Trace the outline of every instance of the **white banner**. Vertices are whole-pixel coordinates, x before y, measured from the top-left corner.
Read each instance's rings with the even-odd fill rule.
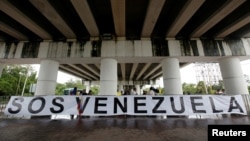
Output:
[[[247,114],[245,106],[241,95],[226,96],[218,95],[173,95],[169,96],[42,96],[26,97],[12,96],[6,108],[4,113],[7,115],[63,115],[77,115],[79,114],[89,116],[97,116],[120,115],[125,115],[123,114],[132,115],[184,115],[205,114],[209,115],[214,114],[228,114],[233,113],[245,115]]]

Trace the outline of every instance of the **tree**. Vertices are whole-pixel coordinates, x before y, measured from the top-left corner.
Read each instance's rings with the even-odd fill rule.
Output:
[[[77,87],[79,89],[84,89],[85,87],[80,80],[74,81],[71,79],[69,81],[65,83],[67,89],[68,88],[72,88]]]
[[[65,91],[63,90],[67,88],[65,84],[57,83],[56,86],[55,94],[57,95],[61,95],[65,94],[63,92]]]
[[[183,83],[182,86],[184,95],[185,94],[189,94],[187,93],[191,94],[195,94],[197,90],[196,87],[196,85],[195,84],[191,84]]]
[[[74,81],[71,79],[69,80],[64,84],[58,83],[57,82],[55,93],[57,95],[62,95],[64,94],[64,90],[68,88],[72,88],[77,87],[77,89],[81,89],[81,90],[86,88],[86,86],[82,85],[82,82],[80,80]],[[93,89],[92,91],[94,91]]]
[[[160,87],[158,88],[159,92],[159,95],[163,95],[164,93],[164,88]]]
[[[29,93],[29,88],[31,84],[36,83],[37,79],[36,78],[36,73],[33,68],[28,65],[6,65],[3,70],[2,74],[0,78],[0,95],[21,95],[23,87],[24,89],[24,93],[27,94]],[[25,85],[25,80],[27,76],[27,80]]]
[[[249,85],[250,84],[250,80],[249,75],[244,74],[244,78],[247,84]]]
[[[214,93],[212,94],[216,93],[217,90],[220,90],[224,88],[223,81],[224,80],[219,80],[219,84],[216,84],[212,85],[212,87],[213,91],[210,93]]]
[[[89,89],[93,92],[93,95],[98,95],[99,91],[99,87],[97,86],[93,86]]]
[[[196,94],[207,94],[207,85],[206,87],[204,81],[200,81],[199,83],[198,81]]]
[[[207,86],[207,90],[208,94],[215,94],[216,90],[214,90],[212,86]]]

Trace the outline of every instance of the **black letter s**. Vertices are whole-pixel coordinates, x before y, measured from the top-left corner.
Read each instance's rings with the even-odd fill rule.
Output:
[[[61,97],[57,97],[53,99],[52,104],[59,107],[59,110],[55,110],[52,106],[50,109],[51,112],[54,113],[61,113],[64,109],[63,105],[59,103],[58,104],[56,100],[61,100],[59,101],[64,102],[64,99]]]
[[[23,103],[24,99],[23,97],[17,97],[19,98],[15,98],[12,102],[12,105],[17,107],[17,110],[13,110],[12,108],[8,108],[8,112],[12,114],[16,114],[16,113],[20,112],[20,111],[22,107],[22,105],[20,105],[22,104],[15,102],[19,100],[21,103],[22,101]]]

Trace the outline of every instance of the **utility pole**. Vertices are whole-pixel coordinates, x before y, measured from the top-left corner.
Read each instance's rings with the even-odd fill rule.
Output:
[[[29,74],[29,65],[27,68],[26,78],[25,79],[24,86],[23,87],[21,96],[23,96],[26,85]]]
[[[19,71],[19,76],[18,83],[16,91],[16,96],[18,92],[20,85],[19,87],[21,79],[21,75]]]

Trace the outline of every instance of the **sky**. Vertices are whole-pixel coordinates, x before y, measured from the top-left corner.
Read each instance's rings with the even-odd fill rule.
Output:
[[[180,72],[181,76],[181,81],[182,83],[186,82],[187,83],[191,83],[195,84],[197,83],[195,73],[194,64],[191,64],[186,66],[182,68],[181,68]],[[73,80],[73,81],[77,80],[81,80],[81,79],[72,75],[59,71],[58,73],[57,80],[58,83],[64,83],[70,81],[68,80]],[[243,73],[249,76],[250,76],[250,58],[249,60],[241,61],[241,65]],[[34,69],[38,72],[36,73],[39,74],[39,71],[40,65],[33,65]],[[160,85],[159,83],[160,86],[163,85],[162,79],[160,79],[159,81]]]
[[[180,70],[181,74],[181,79],[182,83],[186,82],[187,83],[192,83],[197,84],[195,73],[195,71],[194,64],[191,64],[185,67]],[[245,74],[249,76],[250,76],[250,58],[249,60],[241,61],[241,65],[243,74]]]

